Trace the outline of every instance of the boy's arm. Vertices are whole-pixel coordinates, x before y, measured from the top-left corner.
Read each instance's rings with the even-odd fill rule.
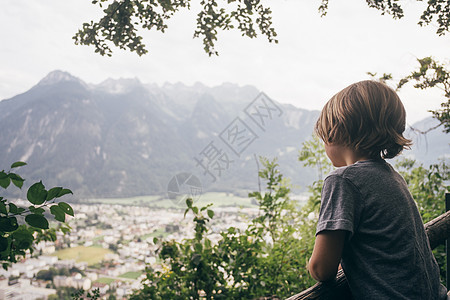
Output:
[[[335,277],[340,263],[345,240],[346,234],[347,232],[343,230],[334,230],[332,231],[326,230],[319,233],[316,238],[313,252],[308,265],[308,269],[312,277],[318,281],[326,281],[334,278]]]

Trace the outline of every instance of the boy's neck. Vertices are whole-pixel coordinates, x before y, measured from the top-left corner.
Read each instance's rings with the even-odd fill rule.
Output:
[[[361,155],[359,152],[355,151],[351,151],[349,148],[350,152],[345,159],[346,159],[346,166],[352,165],[353,164],[359,161],[365,161],[369,159],[369,158],[364,155]]]
[[[329,144],[325,144],[325,148],[327,155],[330,159],[335,167],[340,167],[352,165],[358,161],[364,161],[370,158],[362,154],[358,151],[349,147],[330,143]]]

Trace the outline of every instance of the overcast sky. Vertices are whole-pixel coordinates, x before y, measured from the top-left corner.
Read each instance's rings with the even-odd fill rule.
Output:
[[[270,44],[264,37],[249,39],[233,31],[219,34],[217,45],[220,57],[210,57],[204,52],[201,40],[192,38],[195,27],[195,4],[193,10],[180,13],[170,21],[166,34],[142,32],[149,51],[147,55],[140,57],[133,53],[114,49],[113,57],[102,57],[94,52],[92,47],[74,45],[72,38],[82,23],[97,18],[102,12],[88,0],[4,0],[0,12],[0,99],[5,99],[26,91],[51,71],[58,69],[68,72],[89,83],[100,83],[109,77],[118,78],[136,77],[145,83],[181,82],[190,85],[199,82],[209,86],[230,82],[242,85],[253,85],[275,100],[308,109],[320,109],[331,96],[351,83],[368,78],[366,72],[390,72],[398,79],[407,74],[418,65],[415,59],[431,55],[441,61],[449,61],[450,35],[442,37],[436,36],[436,26],[419,27],[416,23],[426,3],[417,3],[413,1],[402,1],[406,17],[401,20],[394,20],[389,16],[381,16],[379,11],[369,8],[363,0],[331,0],[327,17],[321,18],[317,11],[320,0],[282,0],[266,1],[273,11],[273,22],[278,34],[279,44]],[[442,101],[444,95],[438,91],[421,92],[408,87],[399,93],[407,110],[409,124],[430,115],[426,110],[437,108]]]

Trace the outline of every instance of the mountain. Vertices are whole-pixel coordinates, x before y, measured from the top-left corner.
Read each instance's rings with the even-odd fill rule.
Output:
[[[413,145],[410,150],[405,150],[404,155],[426,165],[437,163],[439,159],[450,159],[450,147],[448,135],[442,132],[443,126],[433,129],[432,128],[436,127],[439,123],[436,119],[429,117],[416,123],[407,129],[405,135],[413,141]]]
[[[29,164],[18,171],[30,184],[42,179],[46,186],[62,186],[72,189],[77,197],[84,198],[99,197],[123,197],[146,195],[166,194],[169,182],[181,173],[193,174],[200,180],[204,190],[233,192],[242,195],[258,189],[258,156],[278,157],[281,172],[296,185],[304,188],[317,176],[313,169],[303,168],[297,157],[302,142],[310,137],[318,112],[301,109],[288,104],[278,103],[251,86],[239,86],[229,83],[214,87],[207,87],[200,83],[189,86],[180,83],[159,85],[142,83],[137,79],[108,79],[98,85],[88,84],[66,72],[53,71],[29,90],[12,98],[0,101],[0,166],[5,169],[14,161],[25,161]],[[434,135],[429,145],[434,157],[449,151],[436,147]],[[420,158],[428,156],[419,151],[413,154]]]
[[[54,71],[25,93],[0,102],[0,148],[3,154],[0,158],[0,165],[9,166],[12,162],[20,160],[29,163],[18,172],[30,183],[42,179],[47,186],[62,186],[70,188],[80,197],[111,197],[166,193],[168,183],[173,176],[181,172],[190,172],[199,177],[205,189],[233,191],[240,189],[255,189],[257,185],[257,165],[253,155],[280,156],[280,162],[288,161],[286,172],[299,178],[299,163],[289,167],[296,158],[296,148],[308,136],[317,113],[279,104],[284,113],[282,118],[274,119],[266,133],[253,124],[252,130],[259,138],[238,158],[220,138],[221,132],[237,117],[246,117],[242,110],[260,93],[257,89],[249,86],[241,87],[231,84],[210,88],[198,83],[190,87],[180,84],[166,84],[161,87],[143,84],[137,79],[109,79],[97,85],[88,84],[66,72]],[[216,182],[194,158],[204,156],[204,150],[212,141],[222,153],[229,152],[229,166],[221,171],[211,165],[211,174],[216,172]],[[300,128],[306,129],[303,134]]]

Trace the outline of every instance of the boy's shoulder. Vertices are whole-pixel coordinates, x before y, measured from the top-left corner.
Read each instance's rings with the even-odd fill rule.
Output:
[[[345,167],[341,167],[334,170],[329,173],[325,179],[335,176],[341,177],[352,181],[355,180],[364,180],[364,178],[370,177],[385,176],[393,171],[393,169],[389,163],[382,159],[371,159],[363,161],[359,161],[351,165]]]

